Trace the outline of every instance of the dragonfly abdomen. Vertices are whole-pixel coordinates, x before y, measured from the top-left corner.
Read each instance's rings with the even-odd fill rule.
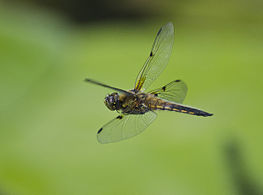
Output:
[[[155,101],[151,101],[150,107],[154,110],[161,110],[174,111],[189,114],[194,115],[207,117],[205,116],[211,116],[212,114],[206,112],[195,108],[193,108],[186,106],[181,105],[174,103],[167,102],[159,99],[160,100],[156,99]]]

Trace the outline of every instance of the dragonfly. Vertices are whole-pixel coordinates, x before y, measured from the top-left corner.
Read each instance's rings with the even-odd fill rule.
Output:
[[[118,88],[87,78],[84,80],[87,82],[107,88],[112,89],[114,92],[106,96],[104,102],[107,108],[112,111],[116,111],[120,114],[100,128],[97,133],[97,141],[103,144],[116,142],[136,136],[142,132],[156,119],[157,115],[156,111],[161,110],[173,111],[181,113],[206,117],[208,116],[212,116],[213,114],[188,106],[182,104],[187,94],[187,85],[181,80],[175,80],[160,88],[146,92],[152,83],[156,80],[166,67],[171,54],[174,41],[174,25],[170,22],[160,28],[157,34],[148,58],[137,76],[135,83],[134,88],[130,90],[125,90]]]

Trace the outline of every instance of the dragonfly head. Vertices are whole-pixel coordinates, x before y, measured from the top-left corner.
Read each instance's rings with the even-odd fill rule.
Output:
[[[115,110],[119,110],[120,108],[120,104],[119,97],[118,93],[114,92],[116,93],[113,93],[109,95],[108,94],[105,98],[105,101],[104,102],[107,107],[111,110],[113,111]]]

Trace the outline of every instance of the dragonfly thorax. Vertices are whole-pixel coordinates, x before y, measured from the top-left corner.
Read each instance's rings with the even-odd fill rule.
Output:
[[[119,99],[119,94],[115,92],[116,93],[113,93],[109,95],[108,94],[105,98],[105,101],[104,102],[107,107],[111,110],[114,111],[114,110],[118,110],[122,107],[121,106]]]

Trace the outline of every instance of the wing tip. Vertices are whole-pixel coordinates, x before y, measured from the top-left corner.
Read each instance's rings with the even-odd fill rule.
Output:
[[[174,32],[174,26],[172,22],[170,21],[164,26],[168,26],[172,28]]]
[[[169,21],[169,23],[168,21],[166,25],[172,25],[173,27],[173,22]]]

